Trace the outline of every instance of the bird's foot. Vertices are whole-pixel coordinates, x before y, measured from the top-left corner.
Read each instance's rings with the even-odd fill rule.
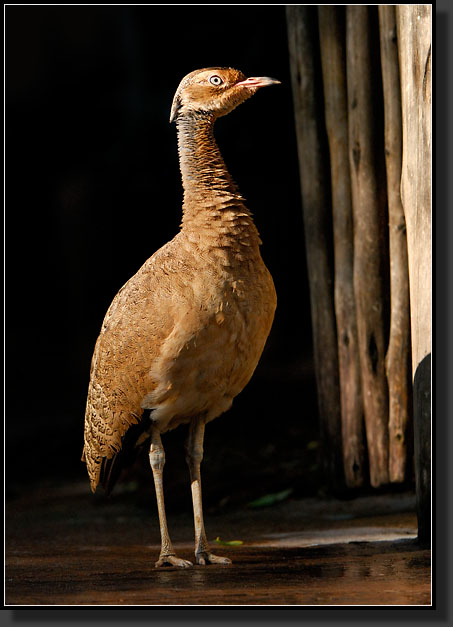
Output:
[[[161,555],[159,559],[155,564],[155,567],[158,568],[166,566],[175,566],[181,568],[188,568],[193,566],[192,562],[177,557],[177,556],[173,554],[171,555]]]
[[[225,557],[218,556],[208,551],[203,551],[196,554],[196,563],[200,565],[214,564],[218,564],[227,565],[233,563],[229,558]]]

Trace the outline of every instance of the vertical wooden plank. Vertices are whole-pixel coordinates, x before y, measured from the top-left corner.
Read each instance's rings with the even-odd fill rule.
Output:
[[[328,479],[333,490],[341,489],[344,485],[341,437],[341,425],[337,346],[333,297],[333,280],[330,256],[332,226],[331,221],[329,193],[328,156],[323,150],[323,129],[321,125],[323,104],[317,89],[319,75],[315,63],[319,60],[317,14],[316,8],[304,5],[287,5],[287,18],[290,60],[301,184],[305,239],[310,295],[313,342],[323,454]]]
[[[349,147],[354,223],[354,289],[356,306],[364,408],[370,471],[370,483],[374,488],[389,482],[388,461],[388,393],[385,369],[385,358],[386,342],[384,324],[385,281],[383,276],[385,264],[383,256],[385,246],[382,234],[382,218],[385,212],[380,193],[378,177],[379,150],[377,146],[375,133],[376,105],[373,87],[380,77],[374,74],[371,47],[371,12],[376,7],[349,5],[347,9],[347,76],[349,127]]]
[[[424,542],[429,541],[431,533],[431,407],[431,207],[431,5],[398,5],[396,9],[401,82],[403,140],[403,155],[401,193],[407,228],[411,321],[412,355],[412,373],[414,388],[414,435],[419,539]]]
[[[365,457],[364,423],[353,277],[353,222],[348,147],[348,122],[346,80],[345,23],[345,7],[323,5],[318,8],[326,126],[329,142],[331,173],[335,273],[334,285],[335,309],[338,345],[342,435],[345,479],[348,487],[363,486]]]
[[[385,151],[387,178],[387,190],[389,214],[390,270],[391,313],[390,318],[390,338],[386,358],[386,369],[389,391],[389,473],[391,482],[403,482],[408,474],[407,451],[412,452],[413,448],[409,443],[413,430],[409,430],[412,395],[410,352],[409,282],[407,252],[406,227],[400,192],[402,155],[401,95],[397,39],[395,5],[379,5],[381,57],[385,117]]]

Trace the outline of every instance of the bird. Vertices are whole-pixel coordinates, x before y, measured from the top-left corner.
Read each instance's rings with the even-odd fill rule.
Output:
[[[206,535],[203,517],[200,466],[203,456],[203,443],[206,424],[227,411],[251,378],[261,356],[273,323],[277,300],[273,279],[261,256],[261,239],[244,199],[226,166],[214,136],[213,128],[216,119],[228,114],[263,87],[279,84],[278,80],[265,76],[246,77],[241,71],[228,67],[209,67],[190,72],[180,82],[171,105],[170,123],[176,122],[180,173],[183,188],[182,221],[176,235],[149,258],[118,292],[105,315],[92,357],[85,415],[82,461],[86,463],[92,491],[100,484],[110,493],[123,467],[138,448],[149,445],[149,460],[154,481],[161,538],[161,550],[156,566],[192,567],[193,563],[177,556],[170,540],[164,502],[163,473],[165,454],[161,435],[181,425],[188,425],[185,453],[190,475],[195,531],[195,561],[197,565],[230,564],[231,559],[213,554]]]

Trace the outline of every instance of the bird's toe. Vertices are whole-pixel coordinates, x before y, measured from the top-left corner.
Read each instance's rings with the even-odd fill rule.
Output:
[[[218,564],[227,565],[233,563],[229,558],[215,555],[215,554],[208,552],[202,552],[197,554],[196,555],[196,560],[197,564],[201,565],[214,564]]]
[[[166,566],[175,566],[181,568],[188,568],[193,566],[192,562],[179,558],[175,555],[166,555],[160,557],[158,561],[155,563],[155,567],[158,568]]]

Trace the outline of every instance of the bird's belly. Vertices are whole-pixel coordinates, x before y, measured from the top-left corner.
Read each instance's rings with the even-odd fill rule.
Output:
[[[166,341],[160,356],[149,372],[150,378],[156,385],[155,389],[142,400],[142,407],[152,409],[152,419],[158,422],[162,431],[176,427],[180,423],[189,421],[192,417],[202,415],[209,421],[229,409],[235,396],[243,389],[253,374],[263,349],[268,334],[271,321],[263,317],[263,312],[245,315],[238,306],[226,311],[220,310],[206,318],[205,324],[194,333],[190,334],[183,326],[176,328]]]

